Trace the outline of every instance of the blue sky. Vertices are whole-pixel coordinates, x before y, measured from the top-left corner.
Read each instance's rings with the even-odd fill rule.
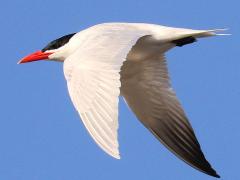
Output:
[[[49,1],[45,0],[29,1],[9,1],[1,2],[0,20],[1,24],[0,32],[1,40],[1,66],[0,77],[1,83],[0,104],[1,108],[0,119],[0,179],[7,180],[63,180],[96,179],[100,180],[113,179],[139,179],[144,180],[151,179],[186,180],[184,179],[205,180],[213,178],[195,170],[178,159],[162,146],[138,121],[121,100],[120,105],[120,119],[119,139],[122,160],[116,160],[110,157],[97,147],[86,131],[71,103],[67,91],[61,63],[47,62],[39,62],[22,65],[15,64],[20,58],[36,50],[40,49],[52,40],[66,34],[79,31],[92,25],[103,22],[140,22],[153,23],[177,27],[185,27],[198,29],[229,28],[233,36],[215,37],[201,40],[197,43],[181,48],[176,48],[167,54],[170,74],[173,86],[193,126],[207,158],[223,179],[239,179],[240,123],[239,103],[240,97],[240,71],[239,48],[240,26],[239,1],[235,0],[222,1],[212,0],[204,0],[200,1],[184,0],[180,1],[174,0],[163,1],[155,0],[123,0],[119,1],[75,0]]]

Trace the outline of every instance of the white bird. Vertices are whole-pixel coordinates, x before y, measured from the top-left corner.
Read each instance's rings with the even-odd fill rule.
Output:
[[[105,23],[90,27],[82,31],[64,36],[51,42],[43,49],[23,58],[19,63],[24,63],[43,59],[64,62],[64,71],[70,96],[73,103],[89,133],[98,145],[108,154],[118,159],[120,158],[118,147],[118,109],[119,95],[123,96],[126,102],[138,118],[150,132],[172,152],[178,157],[193,167],[209,175],[216,177],[220,177],[206,160],[192,128],[174,92],[171,87],[164,53],[177,46],[183,46],[195,42],[197,38],[207,37],[216,35],[223,29],[209,30],[197,30],[169,27],[151,24],[137,23]]]

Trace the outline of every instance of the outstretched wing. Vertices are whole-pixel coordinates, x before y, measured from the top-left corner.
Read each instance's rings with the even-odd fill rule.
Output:
[[[157,55],[148,59],[138,62],[128,61],[124,62],[121,73],[121,92],[130,107],[139,119],[155,136],[159,140],[170,150],[177,156],[193,167],[207,174],[217,177],[219,177],[205,158],[194,132],[186,116],[171,87],[169,80],[166,63],[165,59],[163,55]]]
[[[136,42],[142,35],[130,30],[126,31],[124,28],[120,29],[119,28],[115,30],[92,33],[83,37],[83,44],[75,53],[65,60],[64,65],[64,71],[67,82],[69,92],[71,99],[83,122],[88,131],[97,144],[107,153],[112,156],[119,159],[118,141],[117,137],[118,121],[118,97],[120,93],[120,71],[123,61],[125,61],[128,53]]]

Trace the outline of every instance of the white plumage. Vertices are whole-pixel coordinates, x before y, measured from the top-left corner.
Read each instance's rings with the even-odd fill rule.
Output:
[[[158,25],[138,23],[104,23],[89,28],[78,33],[71,37],[68,43],[56,49],[51,48],[56,41],[54,41],[47,46],[48,50],[43,53],[49,53],[48,60],[64,61],[64,72],[67,82],[69,92],[71,99],[83,122],[89,133],[95,141],[105,152],[114,157],[119,159],[118,128],[118,109],[119,95],[122,95],[139,120],[170,150],[181,159],[195,168],[212,176],[219,177],[205,158],[202,152],[193,130],[171,87],[167,70],[166,62],[164,53],[175,46],[181,46],[195,42],[197,38],[212,36],[216,35],[216,32],[222,30],[195,30],[179,28],[174,28]],[[30,60],[26,58],[20,62],[26,62]]]
[[[215,35],[214,31],[191,30],[187,29],[171,28],[163,26],[148,24],[107,23],[94,26],[78,33],[71,39],[68,45],[75,46],[77,43],[77,48],[64,62],[64,71],[68,84],[69,93],[75,107],[79,113],[83,122],[90,134],[99,146],[110,155],[116,158],[120,158],[119,154],[117,137],[118,121],[118,97],[120,94],[120,70],[130,51],[140,37],[149,36],[153,36],[147,40],[150,46],[136,48],[138,52],[132,53],[130,61],[140,61],[145,60],[148,56],[157,54],[160,55],[170,48],[176,46],[173,44],[167,44],[167,42],[189,36],[200,37]],[[163,43],[155,47],[154,43]],[[157,62],[161,63],[161,59]],[[81,40],[81,45],[78,41]],[[133,82],[137,84],[140,82]]]

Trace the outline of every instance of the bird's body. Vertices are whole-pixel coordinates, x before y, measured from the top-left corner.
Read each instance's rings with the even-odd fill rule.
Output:
[[[177,156],[195,168],[212,176],[219,177],[207,161],[202,152],[193,130],[171,87],[166,65],[166,62],[164,53],[175,46],[181,46],[195,42],[197,38],[206,37],[216,35],[216,30],[195,30],[169,27],[150,24],[134,23],[104,23],[89,28],[78,33],[65,36],[52,42],[41,51],[22,59],[21,63],[37,60],[45,58],[52,60],[64,62],[64,73],[67,81],[69,93],[72,101],[89,133],[98,145],[106,152],[110,155],[116,158],[120,158],[118,148],[117,130],[118,128],[118,101],[119,94],[123,96],[129,106],[146,128]]]

